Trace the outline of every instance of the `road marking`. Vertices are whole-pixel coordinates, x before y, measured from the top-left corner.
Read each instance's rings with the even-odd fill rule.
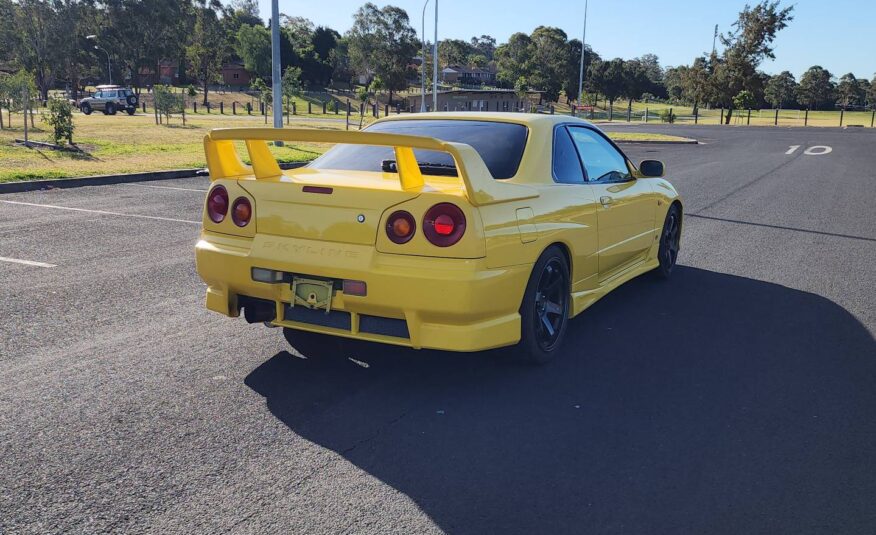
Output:
[[[814,146],[807,149],[804,153],[806,155],[821,155],[828,154],[832,151],[832,147],[826,146]]]
[[[803,154],[805,155],[812,156],[823,155],[831,153],[833,149],[829,146],[813,146],[806,149]],[[793,145],[789,146],[789,150],[784,154],[790,155],[796,152],[802,145]]]
[[[197,192],[204,193],[208,191],[208,190],[189,188],[169,186],[163,186],[142,184],[130,183],[126,183],[124,184],[117,184],[124,186],[131,186],[152,188],[159,189],[177,190],[184,191]]]
[[[47,263],[26,260],[4,257],[0,257],[0,261],[25,265],[37,267],[50,268],[58,267],[56,265]]]
[[[22,202],[18,201],[0,200],[0,202],[8,204],[26,206],[54,209],[90,213],[123,217],[146,219],[164,221],[176,222],[201,225],[201,221],[194,221],[163,217],[135,214],[129,214],[107,211],[78,208],[53,205],[42,204]]]

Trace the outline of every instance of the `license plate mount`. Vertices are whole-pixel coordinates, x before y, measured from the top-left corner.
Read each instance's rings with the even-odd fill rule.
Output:
[[[334,284],[330,281],[297,277],[293,277],[292,284],[292,291],[293,297],[291,306],[301,306],[306,308],[324,310],[327,315],[331,310],[331,303]]]

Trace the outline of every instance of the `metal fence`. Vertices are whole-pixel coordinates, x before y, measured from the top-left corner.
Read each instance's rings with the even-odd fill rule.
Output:
[[[760,109],[730,111],[719,108],[714,109],[668,106],[659,106],[653,108],[635,109],[615,107],[604,110],[586,110],[577,112],[577,116],[596,121],[692,124],[727,124],[741,126],[808,126],[831,127],[876,127],[876,111],[814,110]]]

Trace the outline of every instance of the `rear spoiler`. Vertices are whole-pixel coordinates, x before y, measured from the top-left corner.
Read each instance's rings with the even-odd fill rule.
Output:
[[[500,182],[494,179],[480,156],[470,145],[443,141],[429,137],[373,132],[306,129],[242,128],[213,129],[204,139],[206,158],[211,180],[252,176],[258,179],[276,178],[284,174],[268,147],[267,141],[354,144],[359,145],[385,146],[394,148],[401,190],[418,191],[425,187],[425,181],[415,157],[414,149],[432,150],[449,153],[454,159],[458,173],[464,184],[469,201],[476,206],[529,198],[538,197],[538,190],[524,185]],[[234,141],[245,141],[252,166],[247,166],[241,161],[234,145]]]

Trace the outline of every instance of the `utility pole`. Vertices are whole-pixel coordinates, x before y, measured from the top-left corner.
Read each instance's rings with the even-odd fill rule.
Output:
[[[279,13],[278,0],[272,0],[271,32],[272,36],[272,72],[273,124],[274,128],[283,128],[282,100],[281,67],[280,37],[279,22]],[[282,146],[282,141],[275,141],[275,145]]]
[[[435,0],[435,12],[434,31],[433,54],[433,94],[432,98],[433,104],[433,111],[437,111],[438,103],[438,0]]]
[[[588,11],[588,0],[585,0],[584,26],[582,36],[582,47],[580,63],[579,82],[578,103],[580,106],[583,93],[584,69],[584,64],[586,40],[587,13]]]
[[[713,42],[712,55],[716,55],[716,42],[717,42],[719,26],[716,23],[714,30],[713,38]]]
[[[421,59],[421,101],[420,112],[426,112],[425,93],[425,78],[426,72],[425,68],[426,62],[426,52],[425,29],[425,14],[429,1],[427,0],[424,4],[422,16],[422,31],[421,36],[422,36]]]

